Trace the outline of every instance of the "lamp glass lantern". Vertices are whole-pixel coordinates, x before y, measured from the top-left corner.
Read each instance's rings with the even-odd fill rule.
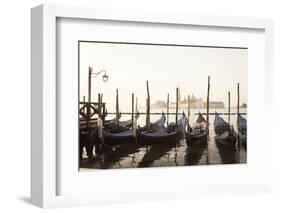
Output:
[[[108,76],[106,73],[102,76],[104,82],[107,82],[109,77]]]

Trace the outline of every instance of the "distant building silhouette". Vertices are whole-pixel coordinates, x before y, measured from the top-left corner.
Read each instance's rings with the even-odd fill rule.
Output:
[[[218,109],[221,108],[225,108],[225,106],[223,102],[221,101],[210,101],[209,104],[209,108],[214,108]],[[204,102],[204,108],[208,107],[207,106],[207,102]]]
[[[190,107],[191,109],[195,109],[206,108],[207,104],[208,103],[204,102],[202,98],[196,98],[194,94],[192,94],[190,100]],[[210,101],[209,104],[210,108],[225,108],[225,106],[223,102],[221,101]],[[167,107],[167,103],[166,101],[158,100],[151,105],[151,107],[158,108],[162,108]],[[184,100],[181,100],[181,96],[179,94],[179,107],[182,108],[188,108],[188,100],[185,95]],[[175,108],[176,106],[176,102],[171,102],[170,104],[170,108]]]

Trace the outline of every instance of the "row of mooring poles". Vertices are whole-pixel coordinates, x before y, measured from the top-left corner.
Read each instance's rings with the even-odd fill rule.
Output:
[[[146,118],[146,124],[148,131],[150,127],[150,100],[149,85],[147,80],[147,101],[146,105],[147,103]],[[178,124],[178,108],[179,94],[179,90],[180,89],[176,88],[176,114],[175,121],[177,127]],[[167,99],[167,127],[169,123],[169,94],[168,92]]]
[[[119,104],[119,93],[117,88],[116,90],[116,116],[117,126],[119,126],[120,115]],[[131,118],[132,125],[133,127],[134,117],[134,113],[135,115],[134,108],[134,93],[132,93],[132,107],[131,111],[132,109]],[[136,99],[136,109],[135,109],[137,113],[137,97]]]
[[[150,125],[150,100],[149,85],[147,80],[147,104],[146,121],[146,125],[149,131]],[[89,118],[91,114],[90,112],[91,94],[91,83],[90,78],[91,68],[89,68],[89,93],[88,97],[87,114],[87,128],[89,125]],[[209,135],[209,106],[210,84],[210,76],[208,76],[207,102],[207,111],[206,115],[207,121],[207,135]],[[240,113],[239,109],[240,107],[240,99],[239,82],[237,85],[237,126],[239,126],[239,117]],[[116,89],[116,117],[118,127],[119,125],[119,120],[120,116],[119,107],[119,98],[118,89]],[[132,93],[132,113],[131,117],[132,123],[133,125],[134,115],[136,111],[137,113],[137,103],[138,99],[136,97],[136,105],[134,105],[134,93]],[[178,108],[179,94],[179,90],[180,89],[176,88],[176,113],[175,122],[177,126],[178,124]],[[99,118],[101,118],[102,98],[102,94],[98,94],[99,98],[97,99],[99,100],[98,107],[98,114]],[[230,123],[230,101],[231,103],[230,95],[230,91],[228,91],[228,123]],[[167,126],[169,123],[169,93],[167,96]],[[190,117],[190,95],[188,95],[188,121]],[[105,114],[105,107],[103,107],[103,115],[106,115]],[[83,102],[85,102],[85,96],[83,96]],[[134,113],[134,106],[136,107],[135,110],[136,110]],[[104,121],[105,117],[103,116],[103,123]],[[239,138],[239,133],[238,135],[238,140]],[[188,126],[188,130],[189,132],[189,128]]]

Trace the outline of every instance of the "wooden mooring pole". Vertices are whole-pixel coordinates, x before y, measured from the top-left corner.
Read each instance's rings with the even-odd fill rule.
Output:
[[[136,97],[135,111],[137,114],[138,110],[138,98]]]
[[[120,115],[119,110],[119,98],[118,89],[116,89],[116,116],[117,126],[119,126],[119,119]]]
[[[188,95],[188,120],[190,116],[190,95]]]
[[[146,82],[147,86],[147,109],[146,122],[147,128],[149,131],[150,127],[150,99],[149,86],[148,81]]]
[[[189,126],[190,120],[190,95],[188,95],[188,117],[187,115],[188,120],[188,124],[187,128],[188,134],[190,131],[190,124]]]
[[[210,76],[208,76],[208,82],[207,97],[207,114],[206,112],[207,116],[206,115],[207,118],[207,134],[209,137],[209,100],[210,86]]]
[[[167,95],[167,127],[169,124],[169,92]]]
[[[83,101],[85,104],[85,96],[83,96]],[[83,113],[85,114],[85,106],[83,109]]]
[[[228,122],[230,125],[230,91],[228,91]]]
[[[240,93],[239,82],[237,85],[237,129],[238,127],[239,128],[239,114],[240,114],[239,110],[240,106]],[[239,136],[237,136],[238,138],[238,145],[240,148],[240,140],[239,133],[239,129],[238,129],[237,135]]]
[[[88,96],[87,111],[87,121],[86,125],[87,129],[89,126],[89,122],[91,118],[91,106],[90,108],[91,102],[91,77],[92,69],[93,68],[89,67],[88,72]]]
[[[98,97],[98,118],[101,118],[101,95],[99,92]]]
[[[178,102],[179,94],[179,90],[180,89],[176,88],[176,114],[175,121],[177,127],[178,125]]]
[[[101,146],[103,138],[102,137],[102,131],[103,123],[99,123],[101,122],[101,96],[99,92],[98,97],[98,122],[97,120],[98,124],[97,122],[98,128],[98,135],[101,140],[99,145],[101,149],[102,144]]]
[[[131,117],[132,127],[134,130],[134,93],[132,93],[132,113]]]
[[[103,102],[103,94],[101,94],[100,101],[100,102],[102,109],[102,120],[104,125],[105,121],[105,115],[106,117],[105,113],[106,115],[105,108],[105,104]]]

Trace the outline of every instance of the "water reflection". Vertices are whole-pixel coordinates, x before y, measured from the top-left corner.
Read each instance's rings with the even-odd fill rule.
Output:
[[[131,159],[133,164],[134,158],[134,156],[140,151],[140,147],[138,145],[131,143],[133,144],[127,144],[121,145],[118,147],[108,149],[103,153],[94,157],[91,159],[85,159],[80,162],[80,167],[83,168],[90,168],[103,169],[115,168],[120,168],[122,167],[120,163],[122,160],[127,159]],[[134,167],[134,165],[130,165],[132,166],[127,166],[130,167]]]
[[[218,142],[216,142],[216,145],[218,149],[222,163],[225,164],[232,164],[240,161],[239,157],[240,159],[239,153],[235,148],[231,147],[229,147],[225,146]]]
[[[169,156],[169,152],[170,150],[179,146],[179,142],[177,143],[165,144],[159,145],[155,145],[148,147],[141,161],[139,162],[138,167],[150,167],[153,163],[154,161],[158,160],[162,157],[166,155],[168,158]],[[175,148],[175,153],[177,152]]]
[[[190,145],[186,148],[185,165],[197,165],[202,157],[203,153],[207,150],[207,141],[206,143],[202,143],[194,145]]]
[[[134,144],[126,144],[110,150],[91,159],[83,159],[80,163],[80,168],[89,169],[104,169],[127,168],[159,167],[168,166],[202,165],[215,164],[223,164],[246,163],[246,150],[242,147],[236,149],[228,147],[216,142],[212,137],[208,142],[196,145],[187,145],[185,140],[182,140],[176,143],[148,146],[149,147],[140,147]]]

